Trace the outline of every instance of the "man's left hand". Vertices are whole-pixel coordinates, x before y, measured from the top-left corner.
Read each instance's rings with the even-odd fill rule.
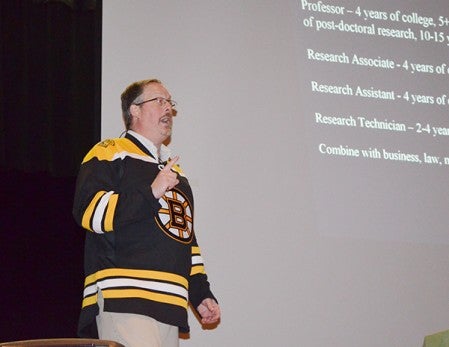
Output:
[[[214,299],[210,298],[205,298],[202,302],[197,308],[198,311],[201,317],[201,323],[204,324],[213,324],[218,322],[221,316],[220,308],[219,306]]]

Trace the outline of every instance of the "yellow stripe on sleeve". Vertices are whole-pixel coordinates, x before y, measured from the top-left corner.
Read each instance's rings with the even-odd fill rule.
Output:
[[[118,194],[112,194],[109,200],[106,212],[104,226],[106,232],[112,231],[113,229],[113,219],[115,214],[115,210],[117,205],[118,199]]]
[[[192,276],[198,274],[205,274],[205,269],[203,265],[196,265],[191,268],[191,271],[190,275]]]
[[[200,251],[200,247],[196,246],[192,246],[191,251],[192,254],[198,254],[202,253]]]
[[[96,206],[99,200],[105,193],[105,191],[101,191],[97,192],[87,208],[84,213],[82,219],[82,227],[88,230],[93,231],[93,230],[90,223]]]

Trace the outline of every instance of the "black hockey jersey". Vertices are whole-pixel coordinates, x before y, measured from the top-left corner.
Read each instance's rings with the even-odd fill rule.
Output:
[[[187,313],[188,301],[195,308],[207,297],[213,298],[204,269],[203,262],[193,229],[193,196],[188,181],[177,164],[171,169],[178,173],[179,184],[158,200],[153,196],[150,185],[164,164],[151,155],[147,148],[129,133],[123,138],[106,140],[94,146],[83,160],[77,180],[73,211],[74,219],[87,231],[85,243],[85,280],[82,307],[79,324],[79,336],[84,337],[96,337],[95,317],[98,313],[97,296],[98,290],[102,291],[105,311],[142,314],[164,323],[177,326],[184,332],[188,331]]]

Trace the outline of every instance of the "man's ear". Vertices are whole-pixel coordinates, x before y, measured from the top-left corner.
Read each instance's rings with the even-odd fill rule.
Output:
[[[136,106],[138,105],[132,104],[130,107],[129,111],[131,116],[136,118],[140,118],[140,107]]]

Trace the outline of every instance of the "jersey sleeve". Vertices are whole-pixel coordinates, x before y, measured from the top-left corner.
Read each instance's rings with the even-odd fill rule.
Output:
[[[98,233],[111,232],[120,227],[150,217],[160,208],[160,204],[151,192],[151,180],[141,178],[137,179],[133,188],[123,191],[120,186],[120,180],[123,173],[123,165],[122,160],[103,153],[107,150],[97,144],[89,153],[81,165],[76,184],[73,209],[73,215],[77,223],[85,229]]]
[[[205,271],[204,263],[199,246],[197,244],[195,239],[194,244],[191,249],[192,249],[192,264],[190,277],[189,284],[189,298],[190,302],[195,310],[196,310],[203,300],[207,298],[211,298],[218,302],[218,301],[213,294],[210,288],[210,284],[208,280],[208,277]]]

